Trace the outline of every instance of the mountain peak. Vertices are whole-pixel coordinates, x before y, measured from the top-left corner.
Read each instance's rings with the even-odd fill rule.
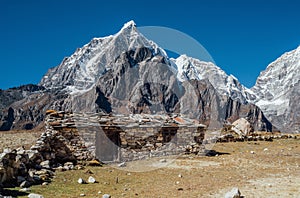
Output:
[[[48,89],[61,88],[69,92],[74,93],[81,91],[87,90],[93,86],[99,77],[100,77],[114,65],[114,61],[123,53],[143,47],[148,48],[155,55],[161,55],[165,57],[167,56],[163,49],[162,49],[152,41],[147,39],[137,30],[135,22],[132,20],[123,25],[120,31],[113,35],[105,37],[92,39],[92,41],[75,51],[75,53],[62,61],[60,65],[48,71],[41,81],[40,84]]]
[[[124,29],[129,28],[136,27],[136,23],[132,20],[131,20],[127,22],[126,22],[121,29],[121,30]]]

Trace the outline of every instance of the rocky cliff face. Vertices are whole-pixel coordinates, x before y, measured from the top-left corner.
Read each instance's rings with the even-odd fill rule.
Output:
[[[42,112],[45,110],[40,107],[45,105],[47,100],[47,94],[43,92],[45,91],[44,87],[30,84],[31,85],[26,85],[18,87],[0,91],[0,130],[23,129],[31,129],[35,127],[39,123],[43,120],[43,116]]]
[[[138,48],[128,52],[124,52],[114,63],[111,70],[100,77],[94,88],[83,94],[78,94],[74,96],[76,103],[73,104],[77,111],[87,111],[87,107],[95,108],[88,111],[92,112],[103,111],[107,113],[120,114],[140,113],[153,114],[159,114],[178,113],[187,115],[191,118],[196,119],[212,128],[221,128],[225,120],[232,122],[241,117],[246,118],[255,130],[261,130],[272,131],[272,126],[264,116],[260,109],[253,104],[243,103],[238,100],[234,100],[230,97],[225,95],[221,95],[207,79],[201,80],[194,79],[185,81],[182,81],[177,78],[177,71],[167,62],[165,58],[159,55],[153,55],[148,48]],[[91,106],[87,105],[86,98],[94,98],[96,106]]]
[[[197,119],[213,128],[220,128],[224,121],[233,121],[241,117],[245,118],[258,130],[271,130],[272,126],[257,106],[247,103],[250,96],[243,86],[232,76],[228,76],[219,68],[214,65],[184,56],[174,59],[169,59],[164,50],[159,47],[153,42],[147,39],[136,29],[135,24],[131,21],[125,25],[117,34],[102,38],[96,38],[86,45],[79,49],[71,56],[64,59],[60,65],[49,70],[38,86],[46,88],[37,93],[33,91],[27,96],[18,98],[10,104],[4,104],[1,130],[24,128],[29,129],[38,125],[44,118],[45,109],[53,109],[85,113],[92,112],[101,112],[115,114],[145,113],[154,114],[181,113]]]
[[[276,60],[269,65],[266,70],[261,73],[256,82],[255,86],[251,88],[251,92],[252,90],[257,97],[251,101],[261,108],[268,119],[277,127],[283,132],[300,133],[300,116],[299,112],[300,108],[299,104],[300,94],[300,46],[298,48],[290,52],[284,54]]]
[[[183,82],[186,89],[192,88],[194,91],[187,91],[181,100],[184,101],[187,97],[187,103],[181,106],[183,109],[181,110],[184,114],[191,113],[199,115],[199,120],[204,124],[208,126],[212,129],[218,129],[222,127],[225,121],[231,123],[240,118],[244,118],[248,120],[254,130],[258,130],[269,131],[276,130],[272,125],[265,117],[261,110],[256,106],[250,103],[244,104],[238,100],[234,100],[230,97],[225,95],[219,95],[218,92],[208,80],[194,80],[187,82]],[[190,98],[195,96],[189,94],[192,93],[197,95],[197,100],[193,100],[193,103],[191,103]],[[193,111],[190,110],[193,109]]]

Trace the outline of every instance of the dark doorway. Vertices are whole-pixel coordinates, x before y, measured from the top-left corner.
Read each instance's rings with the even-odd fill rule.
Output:
[[[116,162],[120,160],[119,152],[120,146],[120,136],[118,130],[107,130],[103,129],[103,131],[98,131],[96,135],[96,155],[98,159],[102,162]]]

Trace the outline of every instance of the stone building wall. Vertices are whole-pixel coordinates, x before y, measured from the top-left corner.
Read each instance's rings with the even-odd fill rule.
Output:
[[[202,151],[201,145],[204,138],[205,125],[189,123],[183,124],[174,122],[173,118],[169,116],[162,117],[149,115],[143,115],[142,119],[135,119],[123,115],[113,116],[97,114],[76,114],[61,112],[48,111],[46,121],[47,131],[60,137],[64,142],[67,148],[65,152],[72,151],[68,156],[72,156],[77,160],[82,160],[88,158],[96,158],[104,162],[114,162],[135,160],[158,156],[181,154],[188,152],[198,153]],[[55,156],[61,156],[58,150]]]

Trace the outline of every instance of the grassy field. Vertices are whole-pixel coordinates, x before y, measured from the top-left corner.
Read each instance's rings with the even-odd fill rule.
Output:
[[[217,143],[213,149],[220,153],[219,155],[211,157],[205,156],[182,156],[176,159],[165,167],[161,168],[152,167],[151,171],[140,172],[128,171],[128,166],[133,170],[142,164],[147,164],[151,166],[158,162],[158,158],[145,161],[128,163],[127,167],[123,168],[115,168],[109,164],[102,167],[87,167],[83,170],[77,170],[62,172],[57,172],[53,182],[46,186],[31,186],[31,192],[42,194],[45,197],[80,197],[80,194],[85,194],[85,197],[101,197],[106,193],[113,197],[224,197],[225,193],[233,187],[238,187],[244,197],[300,197],[300,139],[284,139],[271,142],[253,142]],[[77,181],[80,177],[86,180],[91,175],[99,182],[94,184],[78,184]],[[171,159],[165,158],[167,161]]]

